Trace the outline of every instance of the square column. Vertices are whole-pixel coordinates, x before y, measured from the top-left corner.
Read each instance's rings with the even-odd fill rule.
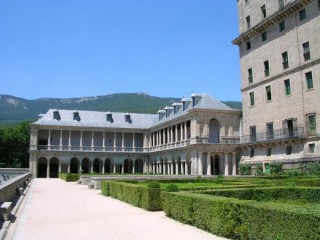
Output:
[[[71,150],[71,130],[69,130],[68,141],[68,150]]]
[[[197,157],[198,161],[198,175],[203,175],[202,162],[202,152],[199,152],[198,155],[198,159]]]
[[[224,153],[225,158],[224,165],[225,169],[224,170],[225,174],[223,175],[228,176],[229,174],[229,160],[228,153]]]
[[[94,147],[94,131],[92,131],[92,134],[91,138],[92,136],[91,141],[91,146],[92,150],[91,148],[92,151]]]
[[[50,161],[51,160],[47,159],[47,178],[49,178],[50,170]]]
[[[114,144],[113,142],[114,151],[116,151],[116,132],[114,132]]]
[[[184,140],[187,140],[188,139],[187,134],[187,122],[184,122]]]
[[[185,176],[184,171],[185,162],[180,161],[182,162],[180,163],[181,165],[181,173],[183,176],[184,174]]]
[[[208,152],[207,155],[207,175],[211,175],[211,153]]]
[[[236,172],[237,168],[236,163],[236,158],[235,154],[237,153],[233,152],[232,155],[232,175],[235,176],[237,175],[237,170]]]
[[[179,173],[179,168],[178,161],[175,162],[176,168],[176,173],[174,174],[178,175]]]
[[[185,175],[188,175],[188,171],[189,173],[188,168],[188,162],[187,161],[183,164],[185,164]]]

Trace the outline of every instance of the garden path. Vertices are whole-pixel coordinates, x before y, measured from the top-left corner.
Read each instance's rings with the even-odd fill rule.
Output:
[[[99,190],[88,189],[87,185],[80,185],[74,182],[68,183],[58,179],[34,179],[25,199],[17,212],[16,221],[10,225],[7,239],[22,240],[60,240],[69,239],[88,240],[92,239],[125,240],[194,240],[213,240],[215,239],[220,240],[224,239],[188,225],[180,223],[165,216],[164,212],[149,212],[112,198],[102,196]]]

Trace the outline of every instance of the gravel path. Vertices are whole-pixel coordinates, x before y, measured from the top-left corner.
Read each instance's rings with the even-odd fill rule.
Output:
[[[57,240],[83,239],[88,240],[92,239],[125,240],[155,240],[159,239],[168,240],[206,240],[223,239],[191,226],[180,223],[165,216],[164,212],[149,212],[114,199],[102,196],[99,190],[94,190],[90,189],[86,186],[73,183],[67,183],[59,179],[34,179],[30,189],[24,201],[17,214],[17,219],[10,227],[7,239],[24,240],[48,240],[52,239]]]

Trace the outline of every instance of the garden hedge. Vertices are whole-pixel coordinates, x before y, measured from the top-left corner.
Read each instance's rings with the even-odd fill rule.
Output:
[[[160,195],[161,189],[159,188],[149,188],[146,186],[135,184],[117,181],[102,181],[101,188],[102,194],[106,196],[110,196],[126,202],[135,206],[145,209],[149,211],[157,211],[162,210],[161,203],[161,199]]]
[[[210,190],[198,191],[195,193],[211,195],[220,196],[231,198],[237,198],[243,200],[270,201],[283,201],[285,202],[290,201],[294,201],[296,200],[301,202],[316,203],[320,203],[320,188],[304,187],[270,187],[266,188],[258,188],[236,189],[226,189]]]
[[[59,173],[59,178],[67,182],[74,182],[79,180],[80,176],[79,174],[63,173]]]
[[[179,192],[175,193],[169,192],[162,192],[162,205],[163,209],[168,216],[185,223],[190,224],[217,235],[223,236],[232,239],[257,239],[261,240],[288,239],[292,240],[305,239],[320,239],[320,218],[319,205],[308,208],[301,206],[271,202],[248,201],[218,196],[213,196],[188,192]]]

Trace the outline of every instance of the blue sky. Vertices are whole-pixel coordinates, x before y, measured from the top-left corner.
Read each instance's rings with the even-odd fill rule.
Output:
[[[177,97],[188,96],[193,92],[206,92],[221,100],[241,100],[240,87],[240,69],[238,48],[230,43],[238,35],[237,4],[235,0],[220,1],[215,0],[20,0],[0,0],[0,93],[31,99],[46,97],[62,98],[103,95],[113,93],[136,92],[144,92],[153,96],[166,97]]]

